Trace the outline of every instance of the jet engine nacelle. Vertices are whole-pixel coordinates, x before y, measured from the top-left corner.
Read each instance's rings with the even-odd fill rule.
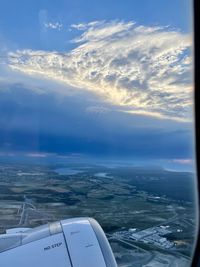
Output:
[[[9,230],[6,234],[0,235],[0,266],[5,267],[117,267],[115,259],[107,239],[100,225],[93,218],[73,218],[41,226],[31,229],[17,229]]]

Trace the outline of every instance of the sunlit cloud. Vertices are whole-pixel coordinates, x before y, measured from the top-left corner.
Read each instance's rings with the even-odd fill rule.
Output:
[[[186,121],[191,120],[192,101],[192,59],[190,53],[192,42],[191,35],[172,30],[167,27],[150,27],[137,24],[133,22],[114,21],[110,22],[100,21],[93,21],[95,22],[76,24],[71,25],[72,29],[78,30],[79,35],[72,41],[76,44],[76,48],[65,53],[25,50],[20,50],[9,53],[9,67],[13,70],[21,71],[27,74],[55,80],[71,86],[76,90],[85,90],[91,92],[99,97],[100,101],[114,105],[120,110],[131,113],[142,114],[163,118]]]
[[[176,163],[183,164],[186,165],[184,164],[190,165],[194,163],[194,160],[189,158],[190,159],[174,159],[173,162]]]

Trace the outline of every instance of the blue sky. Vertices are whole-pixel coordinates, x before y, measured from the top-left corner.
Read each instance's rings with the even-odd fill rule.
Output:
[[[135,0],[118,1],[110,0],[95,1],[89,0],[72,1],[60,0],[56,1],[40,0],[31,1],[21,0],[17,1],[7,0],[1,0],[0,16],[1,38],[17,48],[50,49],[65,50],[70,45],[66,43],[73,38],[74,33],[68,31],[71,24],[86,23],[93,21],[108,20],[106,21],[116,20],[135,21],[139,24],[152,26],[157,25],[170,26],[184,32],[190,32],[192,27],[191,22],[191,0],[176,0],[172,1],[154,0],[143,0],[139,1]],[[58,22],[64,25],[61,32],[53,31],[44,31],[43,26],[43,22]]]
[[[10,1],[1,1],[0,16],[0,143],[1,155],[20,153],[37,156],[50,154],[73,155],[93,157],[157,161],[161,160],[181,165],[190,165],[193,157],[193,137],[192,60],[191,54],[192,40],[191,1],[184,0],[164,1],[159,0],[121,1]]]

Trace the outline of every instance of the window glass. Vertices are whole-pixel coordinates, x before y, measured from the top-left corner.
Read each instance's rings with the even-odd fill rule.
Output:
[[[81,216],[94,217],[102,226],[110,243],[119,266],[149,266],[190,266],[196,236],[196,181],[194,149],[193,72],[193,50],[192,1],[188,0],[161,1],[157,0],[123,1],[105,0],[97,1],[87,0],[29,1],[21,0],[17,1],[0,1],[0,234],[4,233],[6,229],[17,227],[33,227],[58,220]]]

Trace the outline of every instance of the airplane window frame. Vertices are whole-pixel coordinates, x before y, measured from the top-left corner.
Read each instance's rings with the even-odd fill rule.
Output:
[[[199,79],[200,60],[199,51],[200,42],[198,37],[199,29],[198,25],[200,23],[198,11],[200,7],[199,2],[198,0],[194,0],[193,3],[193,20],[194,38],[193,36],[194,44],[194,105],[195,127],[195,143],[196,149],[195,153],[196,159],[196,163],[197,195],[197,201],[196,205],[197,209],[196,208],[197,216],[196,214],[197,220],[197,235],[192,262],[191,266],[195,266],[199,267],[200,265],[200,254],[199,256],[200,248],[200,235],[199,218],[200,196],[200,181],[199,177],[200,165],[199,166],[200,159],[200,155],[198,149],[198,148],[200,144],[198,137],[199,135],[200,137],[200,132],[198,111],[198,104],[200,100],[199,92],[198,89],[200,84]]]

